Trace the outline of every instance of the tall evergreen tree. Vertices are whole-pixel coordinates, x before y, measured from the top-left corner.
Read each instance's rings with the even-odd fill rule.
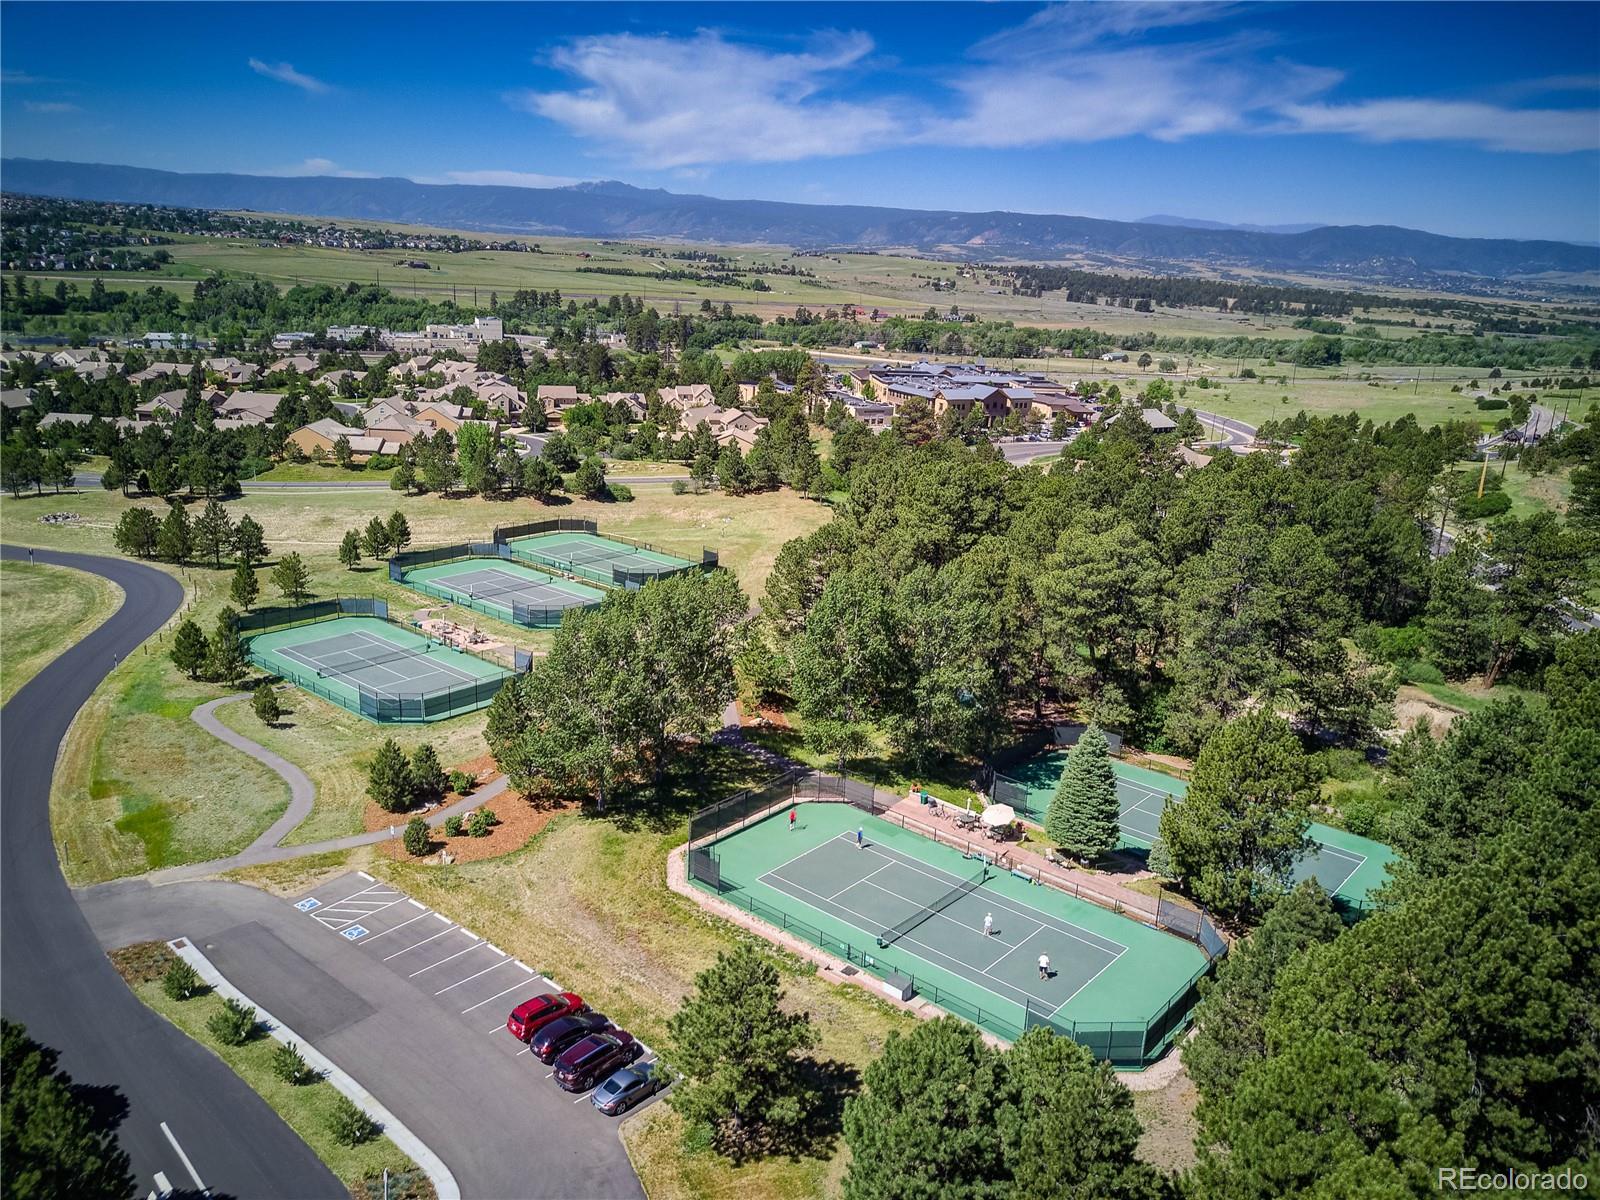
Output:
[[[264,540],[264,531],[259,523],[248,514],[244,514],[236,527],[234,546],[236,554],[240,560],[252,567],[266,560],[270,555],[270,550]]]
[[[230,600],[245,611],[250,611],[259,594],[259,582],[251,565],[241,559],[237,562],[230,584]]]
[[[192,618],[187,618],[175,629],[173,642],[169,655],[173,664],[192,679],[197,679],[205,667],[209,650],[209,645],[203,630]]]
[[[669,1021],[669,1061],[682,1076],[668,1101],[691,1125],[707,1127],[718,1150],[737,1158],[785,1137],[803,1125],[816,1101],[807,1082],[806,1054],[819,1040],[807,1014],[785,1010],[776,966],[747,942],[719,955],[715,964],[695,977],[695,989]]]
[[[188,561],[193,549],[191,524],[185,509],[181,504],[172,504],[161,523],[157,541],[157,554],[163,559],[180,565]]]
[[[348,569],[352,570],[361,563],[361,536],[356,530],[347,530],[343,536],[339,547],[338,556],[340,563]]]
[[[310,581],[309,572],[298,552],[290,552],[282,557],[271,573],[272,583],[291,604],[301,603],[309,595]]]
[[[380,807],[389,812],[400,812],[410,807],[413,802],[411,769],[402,750],[392,738],[387,738],[380,746],[369,769],[367,792]]]
[[[1119,804],[1107,740],[1099,728],[1091,723],[1068,754],[1056,792],[1047,809],[1045,823],[1046,835],[1066,852],[1082,860],[1091,861],[1115,848],[1120,835]]]
[[[195,548],[201,556],[212,560],[214,567],[220,567],[222,559],[231,552],[235,533],[232,521],[224,505],[214,498],[207,502],[199,518],[195,521],[193,531]]]

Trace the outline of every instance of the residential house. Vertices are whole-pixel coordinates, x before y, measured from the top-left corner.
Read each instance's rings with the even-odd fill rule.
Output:
[[[694,408],[716,405],[714,390],[709,385],[703,384],[683,385],[659,389],[659,394],[664,404],[681,412]]]
[[[272,339],[273,348],[279,350],[291,350],[303,345],[307,344],[313,340],[313,336],[310,332],[296,331],[275,334]]]
[[[165,378],[173,378],[186,379],[195,368],[192,364],[159,362],[151,364],[142,370],[128,375],[129,381],[135,384],[141,384],[148,381]]]
[[[341,436],[349,440],[353,462],[366,462],[373,454],[392,454],[398,451],[400,443],[371,433],[362,428],[342,425],[331,419],[322,419],[300,428],[289,434],[286,440],[310,457],[319,449],[330,459],[334,456],[336,443]]]
[[[273,419],[279,402],[284,398],[278,394],[247,391],[238,391],[213,404],[218,417],[222,419],[237,420],[245,424],[256,425],[268,423]]]
[[[13,410],[30,407],[34,396],[34,388],[8,389],[0,390],[0,407]]]
[[[738,444],[746,450],[754,443],[761,430],[769,425],[768,419],[734,408],[723,408],[713,403],[683,411],[680,420],[680,427],[683,431],[691,433],[697,430],[700,423],[704,422],[710,430],[718,445]]]
[[[219,375],[231,386],[243,386],[254,382],[260,371],[254,364],[244,363],[236,358],[229,356],[206,359],[203,365],[207,372]]]
[[[830,393],[830,401],[837,399],[854,418],[876,432],[889,427],[895,411],[890,405],[873,400],[867,400],[849,392],[840,390]]]
[[[647,411],[647,404],[643,393],[637,392],[608,392],[599,397],[602,402],[615,408],[618,404],[625,405],[633,421],[643,421]]]
[[[588,402],[592,398],[580,394],[575,385],[538,385],[536,393],[536,402],[546,414],[557,414],[569,408]]]
[[[271,373],[283,371],[293,371],[299,374],[308,376],[316,371],[318,364],[317,359],[309,355],[301,354],[281,358],[268,365],[267,371]]]

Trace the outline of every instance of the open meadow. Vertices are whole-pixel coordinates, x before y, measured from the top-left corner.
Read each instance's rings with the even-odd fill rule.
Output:
[[[192,565],[168,569],[184,581],[191,599],[162,636],[118,666],[83,711],[67,741],[52,797],[52,825],[70,881],[88,883],[165,866],[215,859],[239,851],[281,814],[289,798],[279,777],[199,728],[190,718],[195,706],[227,694],[220,686],[188,680],[166,657],[176,620],[190,616],[209,632],[227,601],[231,570]],[[675,495],[666,486],[648,485],[626,504],[578,501],[541,510],[529,503],[398,495],[390,491],[253,492],[226,503],[234,522],[247,513],[261,524],[274,557],[295,550],[307,561],[315,597],[372,596],[387,600],[397,620],[441,605],[391,581],[380,563],[347,570],[336,561],[342,533],[400,508],[406,513],[416,547],[486,539],[493,527],[557,514],[593,518],[604,531],[632,536],[698,561],[703,547],[715,548],[755,603],[781,544],[824,523],[830,509],[789,492],[737,498],[714,493]],[[290,758],[308,772],[320,791],[312,815],[288,840],[297,844],[360,831],[365,807],[365,766],[381,741],[392,734],[407,747],[431,740],[448,767],[483,755],[483,712],[425,726],[380,727],[292,687],[284,687],[285,725],[266,730],[243,703],[222,706],[218,719]],[[96,489],[0,501],[0,538],[11,544],[115,555],[111,530],[130,505],[160,506]],[[459,609],[452,618],[535,652],[547,646],[551,633],[514,626]],[[43,524],[38,517],[62,510],[79,514],[73,524]],[[263,568],[261,606],[281,604]]]

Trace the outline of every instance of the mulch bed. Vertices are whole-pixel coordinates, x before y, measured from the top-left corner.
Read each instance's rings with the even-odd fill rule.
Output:
[[[130,986],[160,980],[176,957],[170,947],[163,941],[150,941],[135,944],[109,951],[107,955],[114,968]]]

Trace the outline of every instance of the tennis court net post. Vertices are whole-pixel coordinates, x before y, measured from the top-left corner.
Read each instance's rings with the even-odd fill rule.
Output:
[[[909,932],[954,904],[959,899],[975,890],[991,876],[990,867],[986,862],[973,877],[959,884],[933,903],[919,910],[879,935],[877,941],[879,948],[885,948],[892,945]]]

